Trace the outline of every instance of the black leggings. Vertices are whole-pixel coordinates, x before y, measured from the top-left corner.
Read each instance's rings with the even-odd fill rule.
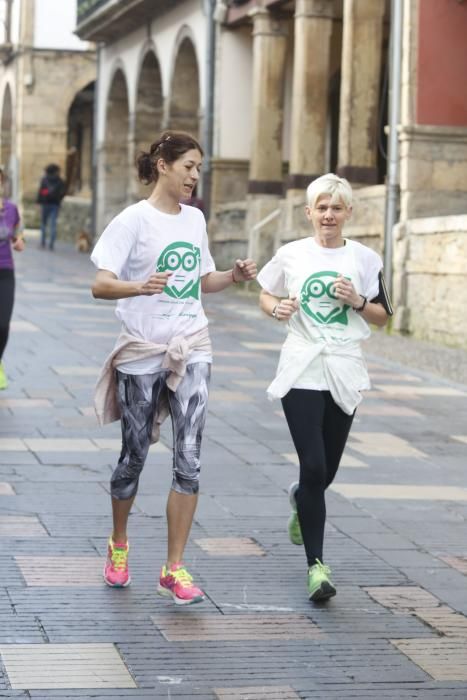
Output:
[[[10,269],[0,269],[0,362],[2,359],[3,355],[8,339],[10,323],[13,309],[15,284],[14,271]]]
[[[299,460],[300,468],[299,487],[296,493],[297,512],[309,567],[315,564],[316,559],[323,561],[323,543],[326,513],[325,490],[334,480],[345,446],[354,416],[345,414],[334,401],[329,391],[322,391],[302,389],[291,389],[282,400],[283,409]]]

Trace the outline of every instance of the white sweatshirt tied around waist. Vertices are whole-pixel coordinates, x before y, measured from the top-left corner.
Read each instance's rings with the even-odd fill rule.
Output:
[[[281,356],[276,377],[267,389],[268,398],[271,400],[284,397],[294,385],[311,362],[321,355],[324,373],[324,378],[335,403],[347,414],[351,416],[362,399],[361,391],[370,388],[369,377],[359,342],[351,341],[340,344],[331,343],[323,339],[316,339],[312,342],[296,333],[290,332],[281,351]]]
[[[208,328],[206,327],[189,336],[176,336],[166,344],[158,344],[147,341],[132,335],[123,328],[117,340],[115,347],[105,361],[97,381],[95,389],[94,402],[95,410],[100,426],[120,419],[120,410],[118,402],[115,369],[118,364],[163,354],[164,360],[161,368],[170,371],[166,382],[169,389],[175,391],[185,374],[189,356],[192,351],[202,351],[210,354],[212,350]],[[159,438],[159,427],[168,414],[168,406],[166,401],[161,401],[154,418],[151,442],[157,442]]]

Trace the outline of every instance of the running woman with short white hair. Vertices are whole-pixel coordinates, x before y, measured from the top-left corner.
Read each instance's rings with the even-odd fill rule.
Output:
[[[330,578],[331,570],[323,561],[323,544],[326,514],[325,491],[335,478],[362,391],[370,388],[370,382],[359,343],[370,335],[369,323],[384,326],[392,309],[385,287],[380,256],[368,247],[344,237],[343,229],[352,212],[352,190],[347,180],[330,173],[316,179],[308,186],[305,213],[311,225],[311,235],[283,245],[259,273],[258,280],[262,288],[260,303],[262,310],[277,321],[288,323],[288,333],[282,349],[275,379],[268,389],[269,398],[281,398],[284,412],[299,460],[299,481],[290,485],[289,495],[292,511],[288,526],[289,537],[293,544],[304,545],[308,567],[308,593],[311,601],[326,600],[336,594],[336,589]]]

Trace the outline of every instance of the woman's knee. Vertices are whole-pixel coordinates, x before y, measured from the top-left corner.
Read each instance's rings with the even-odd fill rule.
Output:
[[[300,485],[314,489],[319,488],[324,490],[326,487],[326,465],[323,460],[315,458],[300,459]]]
[[[180,493],[190,495],[197,494],[199,490],[200,466],[200,443],[188,444],[177,445],[174,454],[174,461],[172,489]]]
[[[110,487],[111,497],[119,500],[127,500],[134,497],[137,493],[139,481],[139,474],[130,477],[115,475],[111,478]]]
[[[145,460],[123,450],[118,464],[113,473],[110,482],[111,496],[119,500],[123,500],[131,498],[135,496],[138,488],[139,479],[144,466]]]

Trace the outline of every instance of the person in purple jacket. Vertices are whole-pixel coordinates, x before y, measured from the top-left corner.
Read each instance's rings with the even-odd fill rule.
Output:
[[[11,317],[13,308],[15,283],[12,249],[19,252],[23,251],[25,246],[24,239],[18,233],[20,219],[18,210],[15,204],[3,197],[4,174],[0,168],[0,303],[0,390],[7,389],[8,383],[2,361],[8,338]]]

